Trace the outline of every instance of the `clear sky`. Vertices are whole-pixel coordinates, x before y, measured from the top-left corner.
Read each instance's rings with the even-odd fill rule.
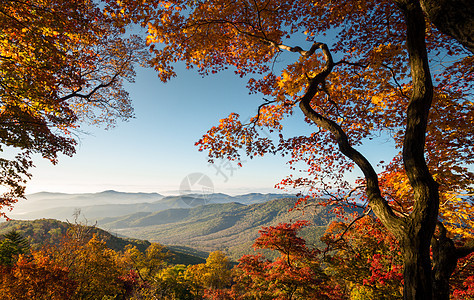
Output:
[[[247,159],[242,169],[225,161],[217,161],[215,166],[209,164],[205,154],[198,152],[194,144],[209,128],[218,124],[218,120],[233,112],[239,113],[244,119],[254,115],[259,104],[263,103],[261,95],[250,95],[245,87],[247,81],[234,75],[231,71],[203,78],[194,71],[177,68],[178,77],[165,84],[159,81],[154,70],[148,69],[138,69],[136,83],[126,85],[135,107],[135,118],[127,122],[119,122],[116,127],[108,130],[86,126],[82,129],[90,134],[81,134],[76,156],[60,158],[59,164],[53,165],[40,157],[35,159],[36,168],[32,170],[33,178],[27,186],[27,194],[42,191],[74,193],[95,192],[111,189],[127,192],[158,192],[168,194],[176,194],[187,175],[198,172],[207,175],[213,183],[214,191],[232,194],[240,194],[250,192],[279,192],[272,187],[289,173],[289,168],[281,157],[268,156],[251,160]],[[373,162],[389,158],[382,156],[392,153],[390,145],[380,141],[365,148],[368,158]],[[309,133],[309,127],[303,120],[302,114],[298,111],[288,122],[288,129],[285,133],[294,135]]]

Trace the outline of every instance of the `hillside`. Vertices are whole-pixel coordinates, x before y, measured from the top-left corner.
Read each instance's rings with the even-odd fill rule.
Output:
[[[38,248],[46,244],[56,244],[60,243],[62,237],[66,232],[70,225],[68,223],[51,219],[39,219],[34,221],[16,220],[0,223],[0,236],[11,230],[15,230],[27,239],[33,249]],[[97,227],[90,227],[89,235],[95,234],[105,241],[108,247],[116,251],[123,251],[127,245],[135,246],[141,251],[145,251],[150,244],[150,241],[129,238],[119,237]],[[205,262],[205,258],[207,257],[207,253],[200,252],[193,249],[188,249],[184,247],[169,247],[168,249],[173,255],[170,262],[178,264],[196,264]]]
[[[318,207],[310,211],[291,210],[294,206],[295,200],[291,198],[283,198],[256,204],[246,205],[238,203],[211,204],[192,208],[180,208],[148,213],[142,212],[114,218],[103,218],[98,221],[98,226],[106,230],[126,236],[145,239],[163,244],[185,246],[208,252],[218,250],[224,251],[233,259],[238,259],[244,254],[252,252],[251,247],[261,227],[275,225],[281,222],[288,222],[302,219],[311,221],[312,225],[301,232],[310,244],[321,245],[319,238],[324,232],[328,224],[337,218],[328,212],[330,208]]]

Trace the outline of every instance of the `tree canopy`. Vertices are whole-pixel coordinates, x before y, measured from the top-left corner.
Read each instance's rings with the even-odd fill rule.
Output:
[[[37,153],[56,164],[58,153],[71,155],[75,152],[76,138],[74,134],[82,120],[95,124],[105,123],[112,126],[117,119],[127,119],[133,116],[133,112],[128,94],[123,88],[123,82],[133,80],[134,73],[133,66],[144,58],[139,37],[124,34],[124,29],[113,25],[114,21],[103,13],[96,2],[88,0],[61,1],[55,0],[44,0],[22,1],[3,1],[0,10],[0,150],[5,151],[11,149],[14,154],[0,159],[0,184],[7,188],[0,200],[0,207],[9,206],[19,197],[23,197],[25,181],[30,177],[28,169],[33,166],[30,155]]]
[[[108,0],[103,3],[103,12],[93,1],[83,0],[72,1],[40,0],[25,2],[13,0],[0,8],[0,21],[2,25],[0,64],[1,79],[0,144],[20,150],[16,159],[1,159],[1,183],[11,188],[3,197],[2,205],[12,204],[14,196],[21,196],[33,153],[39,153],[55,163],[58,153],[73,154],[75,141],[71,133],[80,120],[111,123],[118,117],[131,117],[129,98],[122,88],[122,80],[131,80],[133,63],[141,59],[140,44],[134,36],[124,36],[126,25],[136,23],[148,29],[146,40],[152,58],[143,61],[155,68],[160,79],[165,82],[176,76],[175,67],[180,62],[206,76],[230,68],[239,76],[248,79],[249,92],[261,94],[264,99],[254,117],[246,125],[235,112],[209,130],[196,144],[201,151],[207,151],[210,159],[223,158],[240,161],[241,155],[256,156],[281,153],[291,165],[301,162],[305,164],[303,176],[284,178],[278,186],[307,189],[306,197],[323,197],[319,204],[364,205],[367,214],[373,213],[399,243],[403,268],[405,299],[446,299],[449,295],[449,279],[458,262],[474,250],[470,243],[473,237],[465,233],[472,229],[473,144],[474,131],[473,72],[473,1],[389,0],[295,1],[264,0],[212,1],[178,0],[164,1]],[[379,162],[380,171],[358,148],[369,140],[381,136],[391,140],[397,156],[385,162]],[[296,111],[301,111],[313,132],[309,135],[284,136],[284,121]],[[355,183],[347,181],[345,175],[357,167],[364,175]],[[294,55],[290,63],[278,60],[286,52]],[[261,128],[278,134],[274,139],[261,134]]]
[[[409,299],[442,298],[437,280],[431,269],[430,246],[432,239],[457,239],[456,235],[433,235],[439,220],[464,228],[471,225],[465,220],[450,221],[449,212],[471,213],[472,199],[465,195],[473,186],[473,138],[472,65],[474,57],[470,45],[474,9],[468,2],[464,8],[449,1],[434,2],[417,0],[369,1],[297,1],[256,0],[252,1],[176,1],[161,2],[109,1],[108,10],[114,12],[119,24],[129,21],[138,23],[148,29],[147,41],[153,56],[150,62],[159,73],[161,80],[166,81],[175,76],[174,66],[181,61],[204,76],[231,68],[239,76],[247,78],[250,92],[262,94],[265,100],[258,108],[258,113],[245,125],[234,112],[210,130],[196,143],[200,150],[208,152],[210,159],[221,158],[240,160],[241,155],[258,156],[270,153],[287,156],[290,163],[303,162],[307,165],[301,178],[290,177],[283,180],[280,187],[309,187],[308,197],[328,196],[321,202],[358,205],[365,198],[370,209],[400,242],[404,266],[404,298]],[[357,148],[368,140],[381,135],[391,139],[395,150],[400,152],[391,160],[379,163],[385,172],[378,174],[374,165]],[[283,133],[284,120],[299,108],[309,125],[317,125],[311,135],[285,137]],[[357,187],[346,181],[344,175],[357,166],[363,173]],[[282,52],[294,53],[293,62],[281,65],[278,59]],[[279,133],[279,138],[272,139],[260,134],[259,127]],[[450,207],[440,213],[440,202]],[[463,16],[456,20],[453,11]]]

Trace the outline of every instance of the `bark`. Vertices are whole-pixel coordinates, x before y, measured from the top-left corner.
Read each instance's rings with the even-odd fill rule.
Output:
[[[474,1],[470,0],[421,0],[420,3],[429,20],[442,32],[454,38],[470,51],[474,54]]]
[[[407,123],[403,147],[403,161],[407,176],[414,191],[414,206],[413,211],[406,220],[406,228],[405,235],[401,242],[404,259],[404,299],[432,299],[432,283],[430,253],[430,245],[436,224],[439,206],[439,200],[438,185],[431,176],[424,157],[424,152],[426,129],[433,96],[433,89],[425,41],[425,19],[419,2],[414,0],[403,0],[397,2],[405,17],[407,28],[407,48],[413,86],[413,90],[407,112]]]
[[[421,236],[419,232],[421,228],[412,228],[413,225],[407,227],[409,232],[406,238],[402,242],[402,250],[404,261],[404,299],[419,300],[423,299],[430,300],[432,299],[432,290],[431,269],[430,250],[429,243]],[[418,227],[422,227],[419,224]]]
[[[453,241],[447,236],[447,232],[442,223],[438,223],[439,230],[439,234],[436,238],[435,235],[432,240],[433,266],[433,300],[449,300],[450,294],[450,279],[457,265],[458,260],[474,252],[474,247],[470,246],[456,247]]]
[[[449,280],[456,267],[458,259],[456,253],[456,249],[453,241],[447,237],[445,228],[440,223],[440,234],[438,238],[434,237],[432,241],[433,263],[433,299],[438,300],[449,300],[450,291],[449,284]]]

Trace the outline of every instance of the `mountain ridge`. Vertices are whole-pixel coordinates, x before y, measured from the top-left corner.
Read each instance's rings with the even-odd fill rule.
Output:
[[[96,193],[72,194],[43,192],[27,195],[28,200],[17,203],[12,211],[8,212],[8,216],[13,219],[28,219],[49,218],[61,220],[65,221],[79,209],[90,222],[105,217],[113,217],[130,214],[132,212],[151,212],[175,208],[186,208],[213,203],[223,203],[238,202],[246,205],[268,201],[272,199],[288,197],[290,195],[282,194],[270,194],[254,193],[232,196],[221,193],[207,194],[189,194],[170,196],[166,196],[156,193],[131,193],[119,192],[111,190]]]

